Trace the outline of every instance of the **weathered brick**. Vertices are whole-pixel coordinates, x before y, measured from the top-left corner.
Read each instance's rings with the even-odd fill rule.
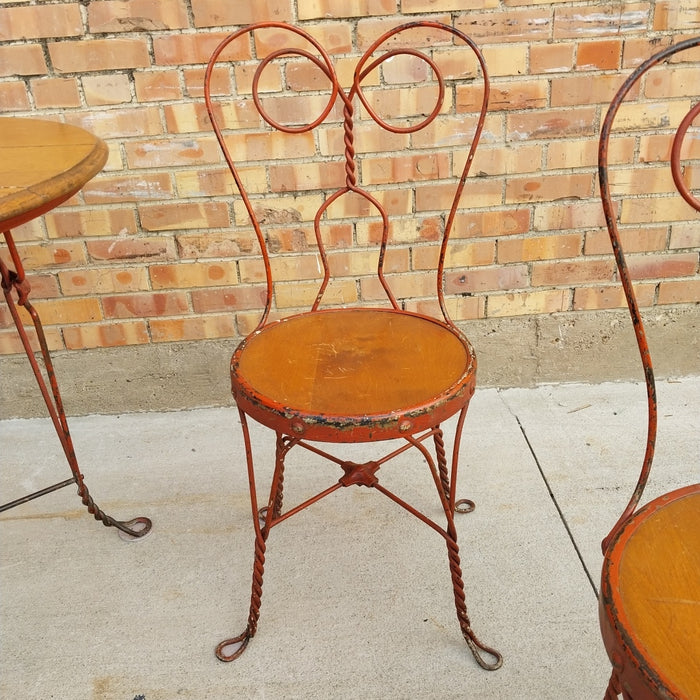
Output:
[[[30,81],[31,91],[34,98],[35,105],[39,108],[55,108],[59,107],[68,108],[73,108],[81,106],[81,100],[76,78],[38,78]]]
[[[150,265],[149,273],[153,289],[186,289],[194,287],[208,287],[235,284],[238,277],[236,261],[218,261],[214,262],[194,262],[186,264]]]
[[[151,32],[163,30],[184,29],[188,27],[187,7],[184,0],[104,0],[100,2],[91,2],[88,6],[88,24],[90,32],[97,33],[138,32],[136,31]]]
[[[671,304],[690,303],[697,304],[700,300],[700,279],[695,279],[662,281],[659,286],[658,299],[658,304]]]
[[[561,285],[576,285],[584,283],[597,283],[612,282],[616,273],[615,263],[612,259],[599,260],[594,258],[589,260],[556,261],[550,262],[533,262],[531,282],[533,287]]]
[[[521,289],[529,286],[529,274],[527,265],[516,265],[482,268],[457,272],[449,272],[445,274],[445,292],[449,294],[471,294],[491,291]]]
[[[572,258],[578,256],[581,251],[583,238],[581,234],[563,234],[541,237],[519,238],[507,238],[498,242],[498,262],[505,264],[509,263],[562,258]]]
[[[79,2],[74,3],[52,4],[45,3],[41,5],[0,8],[0,41],[4,41],[16,39],[26,39],[69,37],[81,35],[83,28]]]
[[[43,75],[47,73],[47,68],[41,45],[37,44],[23,43],[0,46],[0,77],[8,76]]]
[[[42,319],[48,319],[51,324],[82,323],[97,321],[103,319],[98,300],[92,297],[84,298],[62,298],[51,300],[38,300],[33,302],[33,306]]]
[[[23,81],[7,81],[5,82],[0,82],[0,102],[4,111],[13,111],[28,110],[30,106],[26,85]]]
[[[170,199],[173,195],[173,188],[169,173],[144,173],[131,175],[99,176],[83,187],[82,194],[85,202],[89,204],[113,204],[136,201]]]
[[[574,65],[576,46],[574,42],[559,42],[550,44],[539,44],[535,43],[530,46],[530,71],[532,74],[549,73],[560,73],[570,71]]]
[[[612,39],[599,41],[581,42],[578,44],[576,60],[576,69],[581,70],[618,70],[621,66],[623,43],[621,39]]]
[[[47,231],[50,238],[73,238],[85,236],[111,236],[119,234],[136,234],[137,227],[133,209],[115,209],[97,208],[77,211],[66,211],[62,210],[51,212],[45,216]]]
[[[222,202],[209,202],[183,203],[174,201],[170,203],[149,204],[139,205],[138,212],[142,228],[146,231],[160,231],[205,228],[220,228],[230,226],[230,219],[228,205]]]
[[[158,260],[173,260],[176,256],[175,246],[171,238],[137,238],[125,237],[120,239],[108,240],[101,239],[87,241],[86,245],[90,258],[94,261],[114,262],[115,263]]]
[[[168,342],[222,338],[229,338],[235,335],[236,329],[234,323],[234,318],[232,314],[223,315],[205,315],[197,317],[174,319],[153,319],[148,322],[153,342]]]
[[[552,18],[550,10],[529,8],[478,13],[467,13],[458,17],[455,23],[456,27],[480,43],[519,42],[530,42],[545,41],[551,38],[552,32]]]
[[[128,75],[121,73],[111,73],[107,75],[98,75],[84,76],[82,79],[83,90],[87,104],[93,106],[99,106],[132,102],[131,85]]]
[[[115,70],[134,68],[142,68],[150,66],[151,62],[147,42],[143,39],[109,38],[111,39],[86,39],[74,41],[54,42],[49,42],[48,47],[53,67],[58,72],[64,73]]]
[[[593,173],[584,173],[582,174],[570,174],[548,175],[538,177],[520,178],[510,178],[506,184],[506,194],[505,199],[506,203],[541,201],[549,201],[567,198],[586,199],[592,195],[593,183]]]
[[[574,137],[591,136],[596,132],[595,125],[596,110],[591,107],[574,107],[564,110],[548,110],[545,116],[535,110],[507,115],[507,132],[511,140],[543,139],[566,139]]]
[[[223,39],[228,36],[228,32],[205,32],[192,34],[171,34],[155,35],[153,39],[153,55],[155,59],[155,64],[161,66],[180,66],[190,64],[206,64],[215,49]],[[243,60],[251,58],[249,44],[243,40],[231,44],[221,56],[228,60]]]
[[[573,309],[577,311],[588,310],[623,308],[627,306],[625,295],[621,285],[614,286],[594,287],[584,287],[576,288],[574,292]],[[638,303],[643,306],[650,305],[642,303],[642,285],[635,284],[634,287]],[[653,286],[652,288],[652,298],[653,300]],[[649,293],[645,296],[649,297]]]
[[[537,314],[549,314],[568,310],[570,294],[567,289],[555,290],[527,291],[496,295],[489,295],[488,299],[487,312],[488,317],[500,317]]]
[[[246,286],[229,286],[225,288],[194,290],[192,294],[192,305],[195,313],[207,313],[227,311],[235,311],[247,309],[263,309],[265,302],[267,289],[263,286]]]
[[[138,137],[152,136],[162,133],[161,119],[157,107],[152,106],[116,109],[94,110],[83,113],[72,113],[66,114],[66,122],[79,126],[103,138]]]
[[[145,291],[150,288],[146,269],[142,267],[131,267],[121,269],[97,268],[59,271],[58,278],[62,293],[67,296],[98,294],[111,294],[125,292]]]
[[[222,3],[218,0],[191,0],[192,9],[195,21],[195,27],[214,27],[234,25],[245,25],[267,20],[282,21],[293,21],[292,0],[268,0],[259,2]]]
[[[573,38],[586,39],[592,37],[599,38],[604,36],[640,33],[646,31],[650,10],[650,2],[630,2],[626,0],[620,4],[610,5],[598,5],[583,7],[559,7],[554,9],[554,17],[553,38],[558,39],[566,39]]]
[[[189,309],[187,295],[182,292],[155,292],[153,293],[137,293],[131,294],[109,295],[102,297],[102,304],[105,318],[142,318],[177,315],[186,313]]]
[[[113,347],[146,344],[150,341],[146,321],[118,322],[111,320],[110,322],[75,326],[67,326],[63,328],[66,349],[84,349],[104,347]]]
[[[178,71],[165,69],[163,70],[152,70],[134,71],[133,75],[136,97],[139,102],[163,101],[168,100],[176,100],[182,98],[182,89],[180,84]]]

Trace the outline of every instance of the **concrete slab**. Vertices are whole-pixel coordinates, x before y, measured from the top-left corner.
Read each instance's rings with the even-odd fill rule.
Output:
[[[0,634],[0,693],[1,697],[169,700],[175,698],[359,698],[588,699],[603,696],[609,667],[598,633],[595,594],[557,507],[564,513],[576,540],[600,541],[611,515],[598,509],[601,489],[608,483],[629,484],[629,477],[604,482],[600,462],[592,458],[621,445],[610,415],[629,407],[637,386],[624,384],[599,387],[568,385],[527,390],[480,390],[474,398],[463,439],[459,494],[477,500],[477,511],[457,519],[469,610],[475,633],[504,654],[504,668],[490,674],[476,666],[461,637],[454,610],[445,544],[437,534],[374,491],[356,487],[342,490],[274,529],[269,538],[260,627],[244,656],[229,665],[215,660],[216,643],[241,631],[247,618],[253,550],[253,534],[237,412],[230,408],[74,418],[70,425],[86,480],[96,501],[114,517],[150,516],[154,532],[142,541],[126,542],[91,519],[69,487],[0,515]],[[50,425],[42,419],[0,421],[3,501],[69,476]],[[385,484],[437,518],[439,511],[425,463],[406,454],[380,471]],[[339,471],[308,454],[291,452],[286,483],[288,504],[337,481]],[[699,379],[693,379],[686,393],[673,392],[665,410],[670,433],[681,435]],[[266,487],[273,448],[263,429],[255,428],[254,439],[266,464],[259,479]],[[606,410],[574,410],[599,391],[609,398]],[[596,441],[578,450],[579,435],[565,421],[559,434],[552,427],[561,416],[575,420],[581,435]],[[698,448],[684,441],[672,459],[683,465]],[[366,446],[353,446],[358,460],[371,458]],[[586,475],[597,486],[580,488]],[[561,451],[557,438],[572,447]]]

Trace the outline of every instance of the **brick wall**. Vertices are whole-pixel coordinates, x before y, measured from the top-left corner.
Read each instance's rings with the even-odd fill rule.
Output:
[[[623,304],[597,196],[596,149],[602,114],[624,76],[651,53],[698,30],[700,7],[691,1],[387,0],[59,0],[52,2],[0,0],[0,102],[2,114],[63,120],[94,132],[109,144],[110,156],[104,171],[67,205],[15,231],[52,349],[68,350],[235,337],[253,328],[261,302],[261,269],[253,237],[206,119],[202,96],[203,64],[226,32],[255,20],[289,21],[305,28],[327,48],[346,87],[356,55],[395,22],[424,17],[451,24],[471,35],[482,46],[492,79],[491,110],[454,233],[445,277],[450,309],[456,321],[620,308]],[[688,63],[676,63],[646,83],[645,106],[624,113],[625,125],[654,131],[615,139],[612,151],[615,189],[632,195],[621,204],[620,217],[630,262],[643,306],[696,305],[700,299],[700,236],[693,211],[671,191],[668,129],[688,108],[698,82]],[[237,141],[246,180],[254,196],[269,187],[273,198],[262,203],[269,239],[282,255],[275,261],[277,311],[288,313],[314,299],[318,282],[318,260],[312,245],[312,222],[324,182],[342,183],[342,138],[336,110],[318,136],[262,146],[251,131]],[[434,209],[444,196],[432,178],[459,170],[464,156],[459,149],[412,151],[433,145],[363,129],[358,125],[363,177],[396,216],[386,268],[397,296],[408,309],[431,309],[433,292],[427,278],[444,218]],[[349,206],[326,223],[324,231],[339,278],[329,294],[333,301],[375,303],[381,295],[372,275],[376,259],[377,217],[352,225]],[[383,72],[384,90],[410,82],[408,109],[420,114],[431,97],[426,75],[413,65],[410,74]],[[473,119],[472,81],[449,94],[440,124]],[[251,64],[245,53],[236,71],[215,73],[215,92],[250,92]],[[267,70],[261,89],[272,107],[292,120],[296,117],[281,91],[281,73]],[[4,305],[0,305],[0,355],[20,351]],[[227,119],[239,118],[249,127],[247,106],[231,102]],[[309,77],[301,65],[285,74],[291,87]],[[686,174],[697,184],[700,171],[689,161]],[[294,183],[303,190],[293,201],[284,192]],[[697,146],[689,139],[687,158],[700,158]],[[273,167],[265,147],[284,157]],[[415,194],[393,182],[417,183]],[[321,151],[322,164],[309,163],[315,149]],[[442,144],[445,138],[438,125],[431,134]],[[362,248],[352,260],[348,253],[352,246]],[[256,51],[270,50],[262,41]]]

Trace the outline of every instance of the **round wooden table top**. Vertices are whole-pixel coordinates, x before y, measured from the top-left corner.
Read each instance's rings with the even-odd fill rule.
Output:
[[[0,231],[7,231],[45,213],[70,198],[104,166],[109,151],[103,141],[81,128],[56,122],[16,117],[1,117],[0,122]]]
[[[385,309],[331,309],[295,316],[270,324],[248,338],[235,353],[232,362],[232,380],[235,397],[246,399],[253,412],[271,410],[283,414],[300,416],[305,424],[315,422],[339,425],[344,422],[381,422],[389,416],[430,413],[450,403],[467,403],[470,397],[476,369],[475,357],[467,341],[458,332],[431,318]],[[405,423],[408,432],[413,424]],[[458,410],[453,404],[451,412]]]
[[[649,513],[619,538],[620,556],[617,591],[612,602],[618,605],[620,622],[644,656],[641,664],[659,675],[662,681],[681,693],[678,697],[700,699],[700,484],[674,492],[653,501]]]

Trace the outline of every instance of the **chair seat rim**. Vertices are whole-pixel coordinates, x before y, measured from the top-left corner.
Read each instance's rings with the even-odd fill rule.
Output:
[[[643,641],[633,632],[631,622],[626,612],[620,589],[613,584],[613,579],[619,580],[621,556],[628,542],[635,535],[642,524],[650,520],[665,508],[687,497],[700,496],[700,483],[682,487],[661,495],[644,505],[630,517],[610,543],[604,555],[599,600],[599,617],[604,644],[613,665],[618,671],[622,680],[632,684],[629,688],[635,699],[666,697],[682,699],[687,697],[648,657]],[[624,662],[620,657],[624,653]]]
[[[476,377],[476,357],[473,349],[467,338],[453,325],[430,316],[408,311],[382,307],[343,307],[304,312],[273,321],[250,334],[239,345],[231,358],[231,376],[232,392],[238,406],[258,421],[284,433],[331,442],[347,442],[393,438],[416,433],[439,424],[456,413],[469,402],[474,392]],[[456,382],[428,400],[416,405],[402,405],[387,411],[358,414],[324,413],[312,412],[282,403],[257,391],[238,370],[240,359],[251,339],[278,325],[291,323],[311,315],[342,313],[359,313],[378,312],[409,317],[434,324],[455,336],[463,344],[468,360],[467,367]]]

